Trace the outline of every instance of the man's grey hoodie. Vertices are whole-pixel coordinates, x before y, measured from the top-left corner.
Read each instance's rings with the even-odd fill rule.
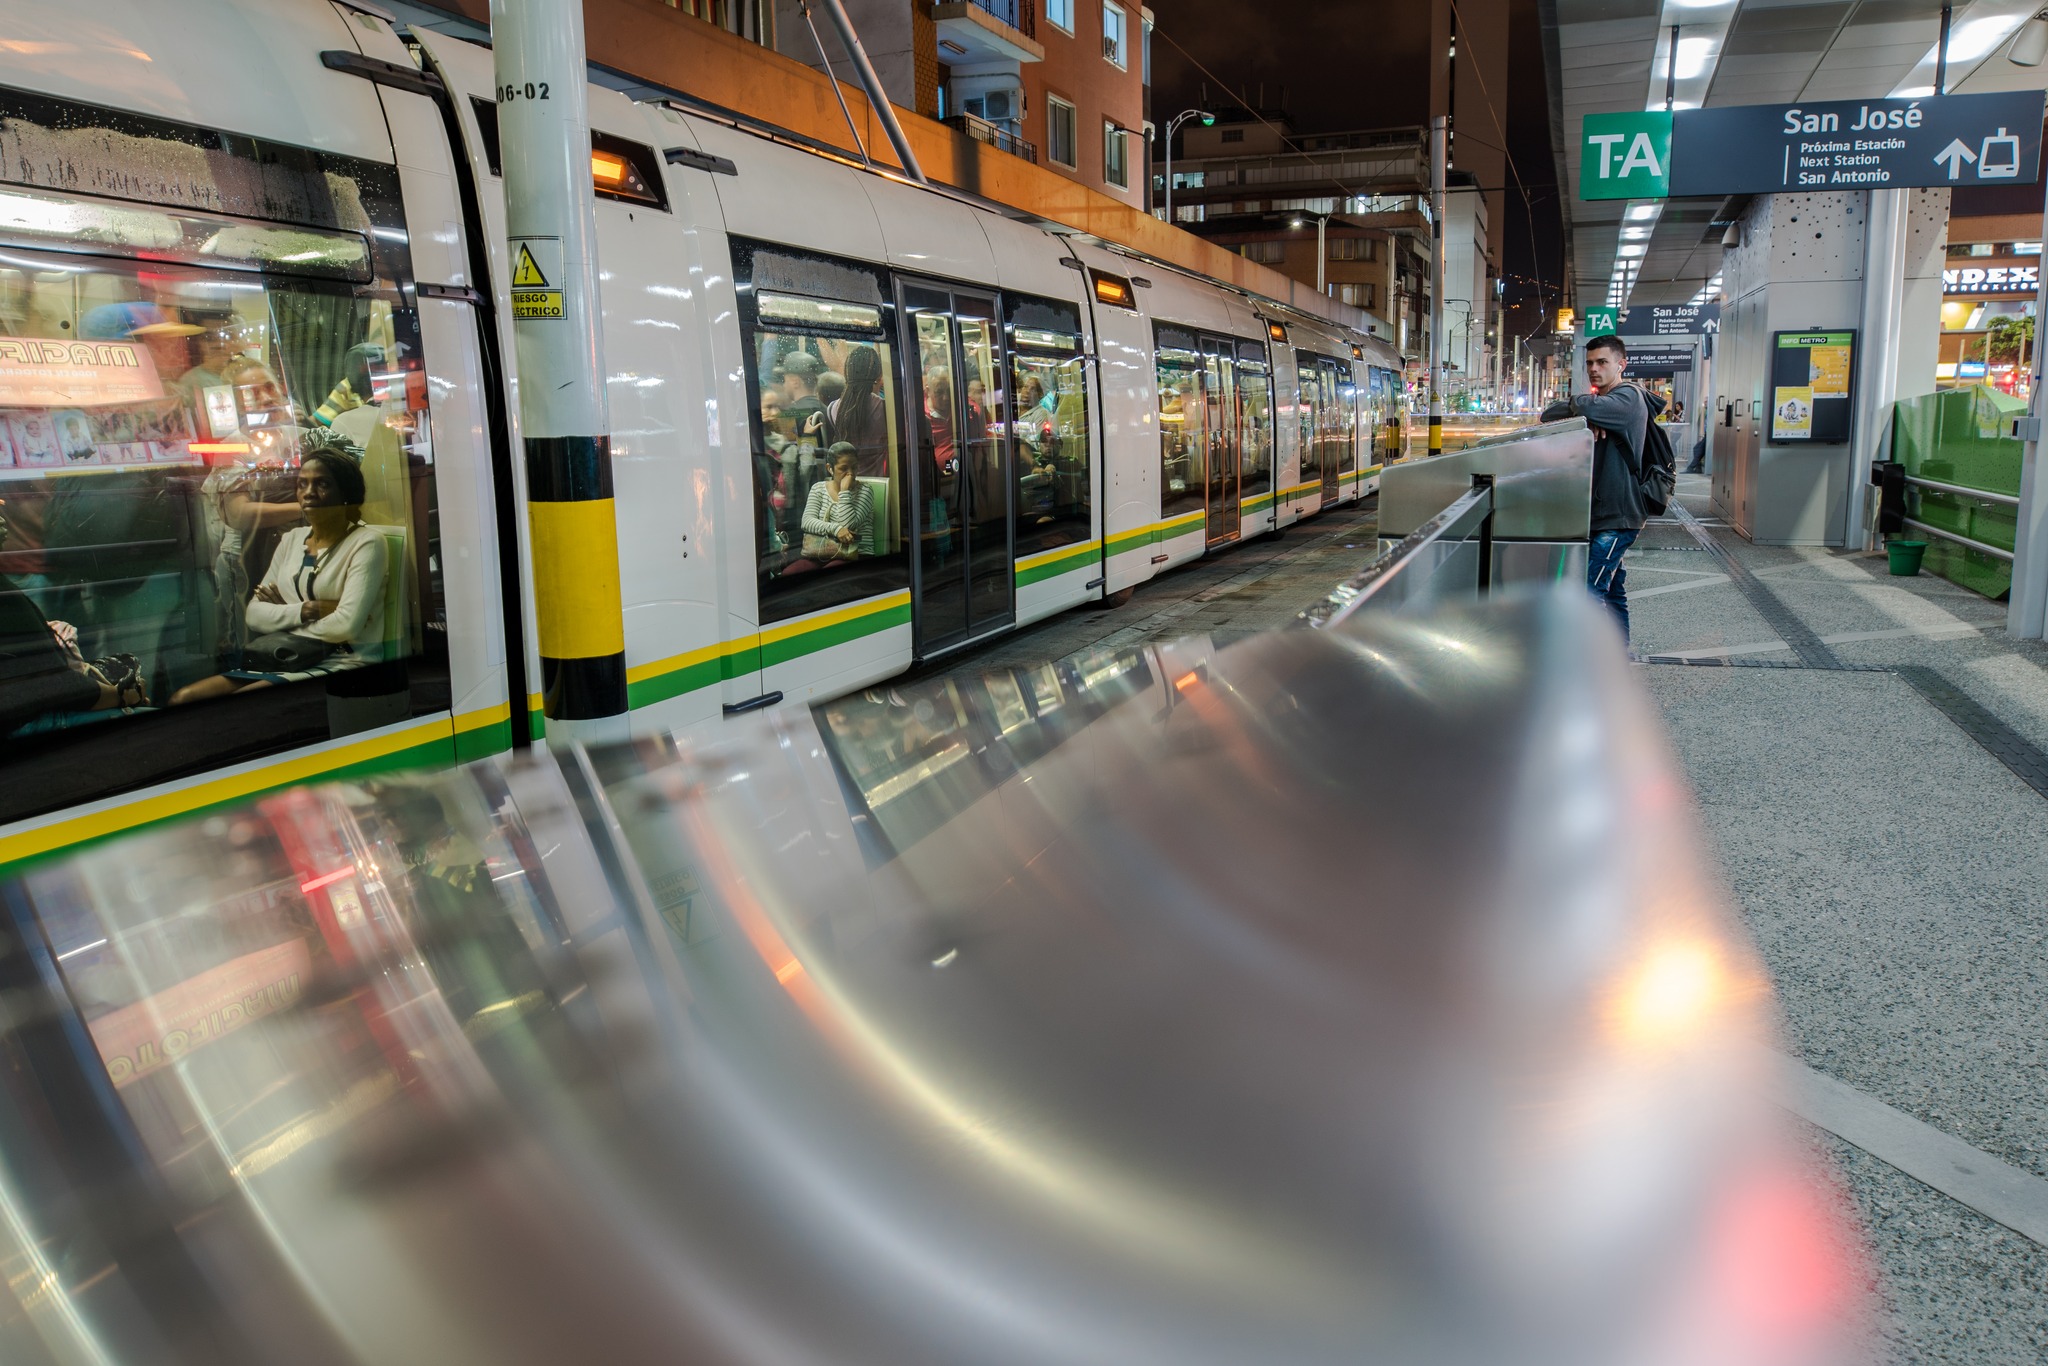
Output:
[[[1588,393],[1573,395],[1569,401],[1570,413],[1584,417],[1596,433],[1590,531],[1639,530],[1648,518],[1640,490],[1641,457],[1648,423],[1664,410],[1666,400],[1631,383],[1622,383],[1605,394]]]

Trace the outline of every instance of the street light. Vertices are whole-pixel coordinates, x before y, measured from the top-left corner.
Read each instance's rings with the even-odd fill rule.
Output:
[[[1317,222],[1317,232],[1318,250],[1316,287],[1319,294],[1326,294],[1325,270],[1326,258],[1326,235],[1327,223],[1332,214],[1311,215]],[[1304,218],[1298,215],[1290,220],[1290,227],[1298,229],[1304,226]]]
[[[1205,127],[1213,126],[1215,119],[1214,113],[1199,109],[1188,109],[1173,117],[1165,128],[1165,220],[1170,226],[1173,222],[1172,207],[1172,158],[1173,136],[1181,124],[1192,118],[1198,118]]]

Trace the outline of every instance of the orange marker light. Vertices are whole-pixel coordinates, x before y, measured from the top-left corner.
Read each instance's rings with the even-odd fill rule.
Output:
[[[1284,325],[1268,321],[1268,328],[1269,337],[1272,341],[1284,343],[1287,339],[1287,334]]]
[[[593,179],[600,188],[619,189],[625,187],[627,180],[627,164],[623,157],[601,151],[592,151],[592,169]]]
[[[252,448],[245,443],[223,442],[190,442],[187,447],[190,452],[200,454],[248,454]]]
[[[1095,295],[1098,301],[1126,308],[1135,308],[1135,296],[1130,282],[1120,277],[1095,271],[1092,276]]]

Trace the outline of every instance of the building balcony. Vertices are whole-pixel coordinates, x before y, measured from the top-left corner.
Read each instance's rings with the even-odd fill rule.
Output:
[[[939,61],[946,66],[998,62],[1043,62],[1046,50],[1036,39],[1036,0],[945,0],[933,6]]]
[[[961,114],[942,120],[946,125],[977,141],[997,148],[1037,165],[1038,157],[1035,144],[1011,132],[1003,126],[968,114]]]

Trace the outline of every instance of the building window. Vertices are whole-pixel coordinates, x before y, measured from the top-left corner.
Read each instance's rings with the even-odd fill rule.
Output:
[[[1104,179],[1108,184],[1127,189],[1129,182],[1128,153],[1128,131],[1112,122],[1104,120]]]
[[[1076,147],[1077,141],[1077,113],[1074,105],[1054,95],[1048,95],[1048,133],[1047,146],[1049,159],[1056,164],[1072,169],[1077,165]]]
[[[1285,244],[1279,241],[1255,241],[1244,243],[1241,248],[1241,253],[1246,259],[1263,264],[1278,264],[1285,259]]]
[[[1339,300],[1346,304],[1366,309],[1377,309],[1376,285],[1371,283],[1362,284],[1344,284],[1339,287]]]
[[[1044,0],[1045,15],[1049,22],[1070,36],[1075,30],[1074,14],[1075,0]]]
[[[1105,59],[1118,68],[1125,69],[1127,65],[1126,52],[1126,17],[1124,9],[1119,5],[1105,0],[1103,11],[1103,46]]]
[[[1244,129],[1225,129],[1220,136],[1220,141],[1225,144],[1240,143],[1244,142]]]
[[[1370,262],[1376,259],[1374,239],[1366,238],[1333,238],[1328,243],[1330,260]]]

